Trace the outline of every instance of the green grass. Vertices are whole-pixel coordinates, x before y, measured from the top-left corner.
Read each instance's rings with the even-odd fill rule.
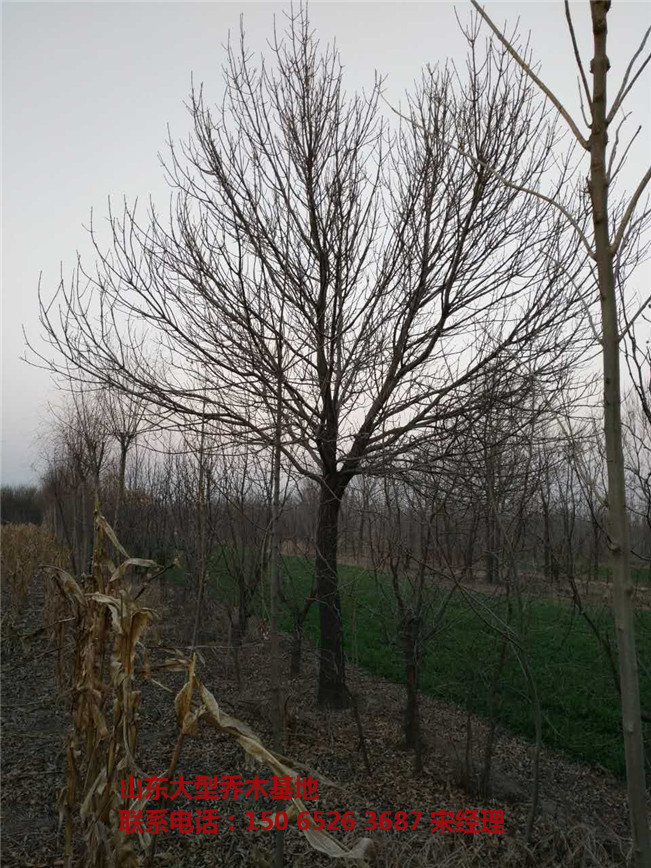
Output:
[[[543,743],[579,760],[607,768],[620,777],[624,775],[624,760],[618,699],[605,655],[587,624],[568,603],[549,599],[524,600],[522,612],[514,615],[511,625],[518,633],[539,694],[543,720]],[[488,690],[498,659],[501,639],[459,594],[453,596],[441,625],[428,647],[422,673],[422,692],[457,703],[484,717],[488,712]],[[397,642],[395,608],[388,579],[351,566],[341,565],[339,570],[342,605],[344,614],[346,654],[359,666],[402,684],[404,668]],[[500,684],[497,715],[501,724],[516,734],[532,739],[535,735],[530,692],[517,656],[509,650]],[[651,612],[640,612],[636,623],[643,706],[651,708]],[[286,581],[286,591],[302,601],[311,586],[313,564],[304,558],[286,557],[283,564],[292,581]],[[502,596],[474,595],[484,616],[505,618],[506,602]],[[616,647],[611,613],[604,606],[591,606],[588,612]],[[223,570],[223,564],[216,561],[212,573],[220,593],[232,596],[234,590]],[[306,624],[306,634],[316,642],[318,635],[318,612],[313,605]],[[645,740],[651,745],[651,726],[645,725]],[[280,627],[290,630],[289,616],[283,616]],[[262,607],[261,594],[256,605]]]

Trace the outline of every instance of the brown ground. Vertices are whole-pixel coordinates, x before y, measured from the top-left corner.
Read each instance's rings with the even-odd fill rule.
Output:
[[[620,783],[600,771],[572,763],[550,751],[543,751],[541,763],[541,813],[530,846],[524,840],[532,764],[531,745],[502,732],[496,747],[494,799],[488,801],[466,793],[459,785],[457,754],[464,756],[467,713],[455,706],[423,698],[423,728],[428,737],[424,774],[412,775],[410,754],[401,749],[400,723],[403,693],[400,687],[350,667],[349,686],[359,699],[359,710],[372,770],[367,774],[358,745],[357,728],[351,711],[324,713],[314,706],[316,656],[307,648],[303,676],[288,683],[288,730],[285,754],[333,782],[319,785],[319,809],[357,812],[358,829],[334,834],[341,841],[353,842],[363,835],[373,838],[378,847],[377,866],[557,866],[624,865],[628,848],[625,792]],[[63,866],[64,841],[57,831],[56,799],[64,778],[67,712],[54,680],[55,650],[43,633],[24,643],[19,639],[42,625],[42,600],[32,593],[29,607],[2,638],[2,866]],[[166,834],[157,839],[156,866],[270,866],[272,833],[244,830],[244,810],[278,809],[278,802],[240,802],[217,803],[223,820],[217,836]],[[268,745],[271,737],[268,710],[269,646],[254,626],[241,654],[242,692],[238,692],[224,643],[203,647],[199,675],[226,711],[249,723]],[[139,762],[147,774],[161,774],[171,757],[176,731],[172,695],[147,681],[142,688],[142,721]],[[176,776],[239,774],[250,777],[237,742],[201,721],[197,735],[186,740]],[[506,831],[505,835],[430,834],[429,811],[503,808]],[[422,810],[425,816],[418,831],[363,832],[365,810]],[[170,589],[164,604],[168,622],[174,612],[177,621],[162,632],[163,645],[152,647],[152,663],[169,653],[163,649],[180,646],[186,626],[180,621],[178,592]],[[330,859],[311,851],[304,837],[293,827],[286,834],[286,864],[297,866],[333,865]],[[175,693],[184,681],[182,672],[160,677]],[[484,724],[472,717],[472,730],[478,745],[482,744]],[[194,807],[179,800],[173,805],[187,809]],[[234,816],[234,830],[229,830],[227,816]]]

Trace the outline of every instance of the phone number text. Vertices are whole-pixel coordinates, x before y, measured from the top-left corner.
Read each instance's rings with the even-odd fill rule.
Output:
[[[368,810],[358,817],[355,811],[315,810],[303,811],[291,817],[286,811],[245,811],[246,830],[255,831],[285,830],[294,821],[299,830],[349,831],[358,828],[365,831],[382,830],[395,830],[402,831],[422,829],[429,822],[431,833],[504,833],[504,810],[460,810],[455,812],[443,810],[427,812],[421,810],[377,811]],[[141,811],[133,810],[120,810],[120,830],[130,834],[138,832],[158,833],[172,831],[189,834],[217,834],[222,823],[218,812],[212,809],[193,811],[157,809]],[[234,828],[235,817],[229,815],[226,825],[230,828]]]

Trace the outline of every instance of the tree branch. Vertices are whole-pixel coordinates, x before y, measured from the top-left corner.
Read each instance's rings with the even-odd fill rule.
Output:
[[[556,96],[540,79],[526,62],[513,47],[476,0],[471,0],[471,4],[497,37],[500,42],[532,81],[537,85],[565,120],[579,143],[585,150],[589,150],[589,142],[581,133],[573,119]]]
[[[651,166],[644,175],[631,199],[618,228],[615,237],[611,246],[611,252],[613,256],[616,255],[627,227],[630,221],[636,206],[644,190],[651,179]]]
[[[628,85],[627,84],[630,73],[635,62],[642,51],[651,32],[651,28],[649,26],[638,49],[633,56],[628,66],[621,84],[620,89],[607,116],[607,124],[610,124],[628,94],[634,85],[644,69],[651,59],[651,54],[648,55]]]
[[[498,180],[510,189],[530,195],[553,206],[565,217],[577,233],[590,258],[596,260],[595,254],[585,234],[576,220],[564,206],[554,199],[540,192],[524,186],[513,183],[484,161],[466,152],[460,148],[425,128],[412,118],[405,116],[385,100],[390,109],[401,118],[414,126],[418,127],[431,137],[439,140],[446,146],[463,157],[474,162],[489,172]]]
[[[565,13],[572,42],[574,54],[579,71],[589,107],[591,106],[591,96],[586,75],[585,74],[584,67],[580,55],[570,11],[568,0],[565,0]]]

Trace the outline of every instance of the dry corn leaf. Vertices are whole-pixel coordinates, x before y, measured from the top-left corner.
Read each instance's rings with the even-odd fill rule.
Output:
[[[196,733],[198,720],[205,712],[205,706],[199,706],[201,707],[187,713],[183,721],[182,730],[183,735],[193,735]]]
[[[60,567],[56,566],[49,566],[45,568],[53,572],[60,580],[59,585],[64,591],[73,596],[83,609],[86,605],[86,598],[81,588],[72,576],[66,571]]]
[[[104,740],[108,735],[108,729],[104,718],[97,704],[92,702],[91,709],[92,716],[98,731],[99,738]]]
[[[106,783],[106,768],[103,766],[95,779],[89,788],[80,809],[80,816],[83,817],[88,816],[92,811],[92,803],[95,796],[102,793],[104,791]]]
[[[236,737],[247,754],[274,771],[279,776],[297,777],[297,772],[282,762],[272,753],[264,747],[258,738],[247,725],[232,716],[222,713],[213,694],[196,678],[206,711],[219,727]],[[316,850],[334,858],[343,858],[348,860],[365,861],[375,849],[375,845],[369,838],[360,838],[352,848],[345,847],[324,831],[309,828],[302,831],[311,846]],[[307,811],[306,807],[301,799],[293,798],[292,802],[296,812]]]
[[[120,580],[130,566],[136,566],[147,567],[151,569],[158,569],[159,565],[153,560],[137,558],[127,558],[113,571],[108,583],[109,586],[115,582]]]
[[[113,530],[103,515],[99,514],[96,517],[96,523],[97,527],[102,529],[116,549],[122,554],[124,558],[128,559],[129,555],[118,540]]]
[[[189,661],[182,658],[167,658],[161,663],[156,665],[154,669],[167,669],[171,671],[187,671],[189,667]]]
[[[136,647],[141,635],[153,619],[153,613],[148,609],[141,609],[133,613],[131,620],[131,627],[129,641],[130,647],[131,661],[132,663],[135,655]]]
[[[107,606],[109,609],[114,628],[118,634],[122,634],[123,630],[120,615],[121,606],[119,598],[97,592],[90,595],[88,598],[101,605]]]
[[[188,673],[188,679],[176,696],[174,702],[178,725],[182,729],[186,716],[190,710],[195,678],[194,674],[196,662],[195,656],[193,654]]]

